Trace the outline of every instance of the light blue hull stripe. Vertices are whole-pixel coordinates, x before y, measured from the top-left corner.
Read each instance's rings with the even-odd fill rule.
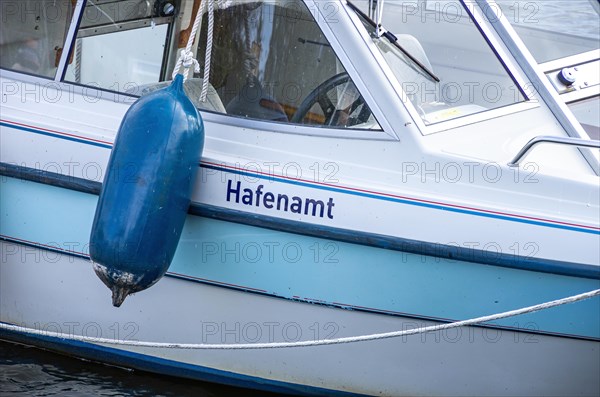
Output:
[[[432,257],[290,233],[202,217],[188,216],[170,273],[191,279],[285,298],[398,315],[405,314],[415,317],[438,319],[442,321],[466,319],[536,304],[600,288],[600,280],[529,271]],[[0,234],[12,239],[53,246],[84,254],[98,196],[38,183],[3,177],[2,189]],[[492,325],[537,332],[596,339],[600,339],[600,297],[589,300],[496,322]]]
[[[425,255],[440,258],[466,261],[482,264],[558,274],[577,277],[600,279],[600,270],[598,266],[553,260],[531,256],[523,256],[516,253],[499,253],[465,247],[443,245],[372,233],[363,232],[301,222],[269,216],[261,215],[199,203],[192,203],[189,210],[190,214],[281,231],[376,247],[395,250],[420,255]],[[102,185],[97,182],[0,162],[0,175],[52,185],[82,192],[98,195]]]

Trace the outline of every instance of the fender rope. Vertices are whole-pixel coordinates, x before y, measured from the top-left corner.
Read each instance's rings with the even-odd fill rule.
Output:
[[[183,73],[184,81],[187,77],[189,69],[193,67],[195,73],[200,73],[200,65],[191,50],[197,34],[202,25],[202,17],[205,10],[208,6],[208,19],[207,40],[205,58],[204,74],[201,93],[199,100],[205,103],[207,96],[211,65],[212,48],[214,29],[214,0],[202,0],[199,6],[186,47],[182,50],[174,68],[172,75],[172,79],[178,74],[182,65],[184,68]],[[221,5],[222,1],[218,0],[218,5]]]

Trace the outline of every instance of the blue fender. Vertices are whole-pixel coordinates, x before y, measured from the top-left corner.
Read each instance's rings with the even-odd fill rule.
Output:
[[[169,87],[155,91],[138,99],[129,109],[122,120],[109,161],[92,226],[90,241],[90,254],[96,274],[111,289],[113,306],[119,307],[128,295],[148,288],[157,282],[167,271],[176,250],[189,206],[204,142],[204,126],[198,111],[183,91],[183,76],[177,75]]]

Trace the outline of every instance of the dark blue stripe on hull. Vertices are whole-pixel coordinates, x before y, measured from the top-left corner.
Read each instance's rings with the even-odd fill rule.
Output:
[[[75,136],[71,136],[50,131],[45,131],[40,129],[28,127],[29,126],[14,124],[12,123],[0,122],[0,126],[4,126],[12,128],[19,130],[61,139],[93,146],[109,149],[113,148],[110,144],[98,141],[93,141],[89,139],[80,138]]]
[[[189,214],[205,217],[286,232],[363,245],[415,254],[435,257],[524,270],[593,279],[600,279],[600,270],[598,266],[531,257],[526,257],[503,253],[498,253],[475,249],[437,244],[397,237],[311,224],[262,215],[255,214],[204,204],[192,203],[189,210]],[[0,163],[0,175],[51,185],[91,194],[99,194],[102,184],[98,182],[6,163]]]

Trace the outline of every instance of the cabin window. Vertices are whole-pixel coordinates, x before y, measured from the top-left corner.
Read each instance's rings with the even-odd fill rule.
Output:
[[[163,15],[155,7],[158,2],[151,2],[143,0],[123,0],[119,1],[88,1],[83,13],[74,48],[72,61],[68,66],[64,80],[88,86],[119,92],[133,92],[141,85],[158,83],[161,78],[168,39],[169,27],[173,22],[173,15]]]
[[[592,139],[600,139],[600,124],[598,115],[600,86],[600,3],[596,0],[550,0],[535,2],[508,0],[497,0],[502,12],[514,28],[564,102],[568,104],[580,123]]]
[[[374,20],[376,2],[368,0],[353,0],[351,4],[362,23],[398,81],[407,100],[410,101],[426,125],[434,124],[506,106],[527,100],[521,89],[478,29],[467,8],[458,0],[430,0],[388,1],[384,3],[382,25],[389,34],[377,38]]]
[[[225,2],[221,9],[215,10],[215,22],[210,79],[210,83],[222,106],[219,110],[228,115],[268,121],[308,125],[320,127],[366,129],[380,128],[371,111],[305,4],[299,0],[249,2]],[[206,21],[201,29],[198,59],[203,66],[207,31]],[[205,14],[203,20],[208,21]]]
[[[64,43],[72,15],[73,2],[69,0],[26,0],[22,1],[8,0],[0,0],[1,19],[0,30],[0,67],[30,74],[52,78],[56,73],[63,50]]]
[[[198,108],[237,117],[276,122],[308,125],[318,127],[364,129],[381,129],[371,111],[305,4],[300,0],[268,0],[262,1],[215,1],[212,56],[207,101],[199,101],[204,74],[191,71],[184,85],[185,91]],[[187,29],[191,30],[191,20],[197,1],[172,2],[176,9],[171,15],[163,15],[165,1],[124,0],[119,2],[97,1],[87,3],[77,36],[73,61],[69,64],[65,79],[71,82],[134,95],[143,95],[168,85],[177,57],[177,51],[185,47]],[[205,12],[199,38],[192,51],[203,68],[209,16]]]
[[[87,30],[82,30],[75,43],[74,57],[73,62],[67,68],[66,80],[90,86],[121,92],[132,90],[141,85],[158,82],[160,78],[164,48],[168,25],[160,25],[152,27],[145,27],[126,30],[117,30],[107,34],[86,36]]]
[[[596,96],[594,97],[575,102],[569,104],[569,107],[588,134],[592,140],[600,140],[600,116],[599,112],[600,106],[600,96]]]
[[[590,51],[600,49],[600,6],[598,0],[552,0],[538,1],[496,0],[501,9],[502,13],[513,26],[538,63],[542,63]]]

